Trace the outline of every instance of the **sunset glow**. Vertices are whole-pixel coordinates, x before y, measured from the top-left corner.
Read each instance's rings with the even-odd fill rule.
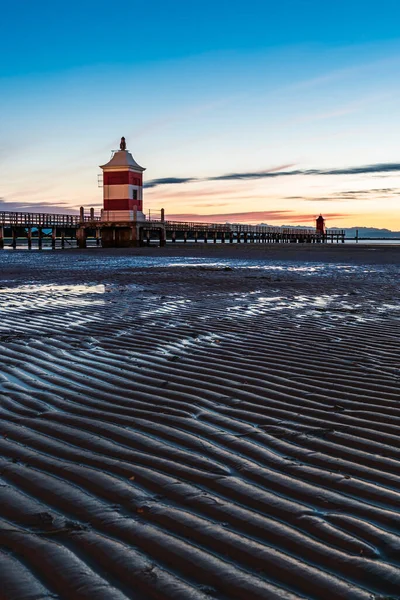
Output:
[[[176,219],[282,224],[312,224],[316,214],[323,213],[329,226],[370,226],[400,229],[400,163],[399,158],[400,120],[399,88],[400,44],[395,26],[400,9],[397,2],[384,1],[379,12],[372,2],[338,0],[335,10],[314,0],[275,3],[251,0],[243,13],[242,3],[206,1],[196,8],[180,0],[173,1],[169,10],[159,0],[149,0],[145,8],[123,4],[124,22],[141,22],[129,37],[121,29],[122,2],[115,2],[110,16],[106,3],[88,1],[82,5],[72,1],[56,15],[47,11],[47,3],[22,2],[10,10],[10,23],[0,42],[9,59],[2,67],[0,105],[3,123],[0,146],[1,210],[72,212],[82,206],[101,209],[103,191],[97,187],[98,165],[105,163],[123,134],[135,159],[146,167],[144,212],[165,208],[167,216]]]

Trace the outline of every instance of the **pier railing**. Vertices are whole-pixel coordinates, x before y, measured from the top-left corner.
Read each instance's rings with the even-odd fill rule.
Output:
[[[40,213],[10,212],[0,212],[0,226],[17,226],[28,227],[32,226],[43,227],[51,227],[55,226],[64,227],[78,227],[82,221],[79,215],[56,214]],[[101,221],[99,216],[94,217],[86,215],[84,217],[84,222]]]
[[[209,232],[245,234],[276,234],[282,236],[293,236],[306,237],[319,235],[314,228],[282,227],[263,225],[255,225],[232,223],[213,223],[164,220],[152,218],[143,222],[144,225],[157,227],[163,225],[168,232]],[[49,228],[53,227],[76,228],[83,224],[101,227],[101,217],[92,214],[81,216],[77,214],[73,215],[63,214],[18,212],[2,211],[0,215],[0,227],[34,227]],[[324,237],[328,238],[335,237],[344,237],[344,230],[326,230]]]
[[[167,230],[171,230],[182,231],[186,230],[195,231],[208,231],[248,233],[274,233],[287,234],[296,232],[300,235],[311,235],[316,233],[315,228],[286,228],[263,225],[253,225],[232,223],[224,223],[226,224],[216,223],[188,222],[173,221],[166,220],[164,223]]]

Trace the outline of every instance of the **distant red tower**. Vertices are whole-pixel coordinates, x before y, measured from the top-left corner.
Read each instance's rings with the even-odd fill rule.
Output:
[[[320,233],[321,235],[325,235],[326,232],[325,221],[321,214],[316,220],[316,231]]]
[[[103,171],[103,201],[102,220],[107,221],[131,221],[135,219],[140,221],[145,219],[143,212],[143,172],[146,170],[138,164],[134,159],[132,155],[126,148],[125,138],[121,137],[120,150],[115,152],[109,162],[100,167]]]

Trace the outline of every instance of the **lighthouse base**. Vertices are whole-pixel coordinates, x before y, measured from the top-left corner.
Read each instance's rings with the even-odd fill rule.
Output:
[[[117,223],[109,222],[101,223],[101,243],[103,248],[123,248],[136,247],[146,245],[150,245],[152,235],[156,235],[159,240],[160,246],[165,245],[166,237],[165,227],[164,223],[147,221],[139,221],[135,222],[123,222]]]
[[[140,236],[138,226],[136,224],[129,225],[109,226],[103,226],[101,230],[101,237],[102,247],[108,248],[115,247],[119,248],[126,247],[135,247],[140,245]]]
[[[101,220],[109,222],[123,222],[130,221],[134,222],[139,221],[144,221],[146,218],[142,211],[126,210],[111,211],[102,209],[101,212]]]

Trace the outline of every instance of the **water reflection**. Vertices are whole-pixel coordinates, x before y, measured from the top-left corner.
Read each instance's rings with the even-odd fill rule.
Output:
[[[8,312],[24,310],[33,310],[42,309],[59,306],[81,306],[99,304],[103,304],[104,300],[100,298],[93,299],[92,295],[103,295],[106,290],[105,285],[67,285],[45,284],[33,284],[14,287],[0,287],[0,309],[3,313]]]
[[[297,311],[296,318],[312,317],[332,321],[346,319],[362,322],[367,321],[373,321],[377,318],[400,310],[400,304],[392,303],[382,303],[378,300],[366,299],[361,301],[359,296],[351,293],[314,295],[290,295],[285,296],[279,295],[266,296],[261,292],[250,292],[252,293],[231,294],[231,299],[235,298],[234,302],[226,308],[226,312],[236,319],[261,316],[267,313],[285,311]]]
[[[230,270],[246,270],[250,273],[278,275],[316,276],[321,277],[381,274],[399,267],[391,265],[354,265],[318,262],[296,262],[262,259],[240,258],[224,258],[218,259],[183,256],[178,259],[164,256],[108,255],[89,251],[78,256],[67,253],[0,253],[0,266],[19,268],[35,271],[40,270],[55,269],[58,273],[67,271],[82,272],[80,271],[109,273],[116,272],[130,272],[134,269],[190,269],[202,271],[227,271],[227,277]]]

